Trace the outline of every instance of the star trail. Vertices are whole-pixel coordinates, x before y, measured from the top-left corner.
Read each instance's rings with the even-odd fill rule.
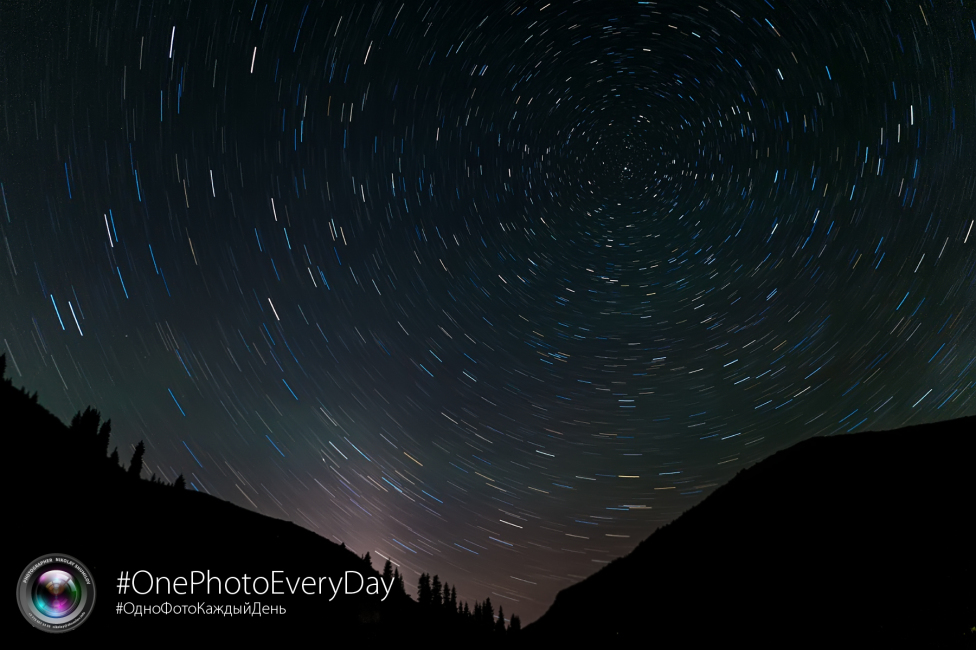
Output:
[[[399,566],[410,587],[422,571],[443,576],[467,600],[488,597],[528,622],[542,614],[557,592],[623,554],[749,465],[806,437],[887,428],[972,414],[976,366],[976,209],[976,10],[969,0],[838,2],[492,2],[54,1],[0,4],[0,257],[0,331],[9,374],[65,420],[91,403],[110,419],[121,448],[145,440],[148,471],[268,515],[283,518]]]

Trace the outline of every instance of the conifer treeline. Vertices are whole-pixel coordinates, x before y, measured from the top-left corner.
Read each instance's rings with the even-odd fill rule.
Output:
[[[439,616],[444,623],[461,631],[483,638],[493,638],[499,640],[515,637],[522,627],[518,615],[512,615],[507,627],[503,609],[500,605],[496,614],[489,597],[482,602],[476,601],[472,610],[466,603],[458,602],[455,587],[449,585],[446,581],[442,584],[438,575],[422,573],[418,582],[418,602],[421,607],[435,616]]]
[[[85,411],[76,413],[72,419],[69,431],[84,447],[90,460],[97,466],[104,466],[107,462],[108,468],[124,470],[125,474],[134,479],[139,479],[144,468],[145,445],[142,440],[135,446],[128,468],[121,464],[117,446],[109,456],[108,451],[111,432],[111,419],[101,423],[101,414],[89,406]],[[185,488],[185,479],[181,473],[171,485],[180,489]],[[153,473],[148,480],[154,483],[169,483],[160,479]],[[0,365],[5,360],[0,356]]]
[[[90,407],[75,414],[68,427],[37,403],[37,392],[32,395],[22,389],[14,388],[11,380],[6,377],[6,355],[0,354],[0,412],[17,413],[19,418],[46,423],[47,430],[62,432],[52,436],[48,442],[75,456],[79,466],[91,468],[103,480],[115,475],[123,481],[140,480],[144,468],[145,445],[141,440],[135,447],[128,466],[122,464],[117,446],[109,453],[111,438],[111,420],[102,421],[100,412]],[[490,598],[475,603],[472,610],[467,603],[458,603],[456,589],[445,582],[441,583],[439,576],[425,573],[420,576],[418,587],[418,602],[426,620],[439,626],[442,632],[459,634],[482,641],[492,646],[503,641],[516,641],[521,627],[519,617],[514,614],[508,622],[501,606],[496,613]],[[393,580],[391,595],[397,600],[408,599],[403,577],[388,559],[383,566],[382,577],[386,584]],[[171,485],[182,490],[187,486],[184,477],[181,473]],[[153,473],[147,481],[168,486],[168,481],[160,479]],[[366,553],[362,558],[368,567],[372,567],[370,555]],[[119,485],[111,478],[111,484]]]
[[[34,427],[41,427],[48,431],[67,431],[68,436],[58,442],[66,447],[62,449],[78,456],[79,466],[88,467],[97,472],[120,473],[139,480],[144,466],[145,444],[141,441],[135,446],[128,468],[122,464],[117,447],[109,454],[111,431],[111,419],[101,423],[101,414],[90,406],[73,416],[70,426],[64,427],[62,422],[37,403],[37,393],[30,394],[22,388],[15,388],[11,380],[6,375],[6,354],[0,354],[0,410],[8,414],[17,413],[19,418],[33,418]],[[182,490],[187,484],[181,473],[171,485]],[[169,484],[152,473],[148,480],[154,483]],[[54,438],[48,442],[58,440],[57,433]]]
[[[390,595],[398,597],[407,595],[406,594],[403,578],[399,572],[398,568],[394,568],[390,560],[386,560],[382,573],[382,579],[385,584],[389,584],[390,579],[394,580]],[[372,561],[368,551],[363,558],[369,567],[372,567]]]

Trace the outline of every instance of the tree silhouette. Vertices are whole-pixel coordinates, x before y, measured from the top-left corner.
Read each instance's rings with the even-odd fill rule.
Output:
[[[143,459],[145,451],[144,443],[141,440],[137,445],[133,454],[127,473],[131,476],[135,478],[139,477],[143,467]]]
[[[382,574],[382,578],[385,584],[389,584],[393,577],[393,569],[391,561],[387,559],[384,565]]]
[[[450,588],[446,580],[443,585],[442,592],[442,606],[444,610],[451,614],[456,613],[456,607],[452,607],[451,603],[450,594]]]
[[[112,467],[120,467],[120,459],[117,446],[112,452],[109,458]]]
[[[70,429],[77,435],[81,435],[94,437],[97,435],[100,418],[99,412],[89,406],[84,411],[76,413],[71,422]]]
[[[432,600],[430,577],[428,573],[422,573],[419,579],[418,586],[418,602],[420,605],[425,607],[430,605]]]
[[[371,568],[372,568],[372,560],[369,552],[366,552],[364,556],[363,555],[363,559],[367,565]]]
[[[480,626],[484,631],[491,632],[494,624],[494,611],[489,597],[486,599],[482,607],[482,617],[480,622]]]
[[[503,635],[505,632],[505,621],[503,612],[503,608],[500,606],[498,611],[498,615],[494,627],[494,632],[498,635]]]
[[[176,479],[173,484],[174,488],[181,489],[185,489],[186,485],[185,479],[182,472]]]
[[[110,440],[111,426],[111,418],[101,425],[101,427],[98,431],[96,439],[96,449],[99,457],[105,457],[108,453],[108,449]]]
[[[399,595],[406,595],[405,587],[402,575],[399,572],[398,568],[394,568],[394,588],[395,592]]]
[[[84,412],[77,412],[73,417],[69,429],[74,437],[82,446],[86,455],[92,460],[104,459],[108,453],[111,430],[111,420],[107,420],[99,428],[100,412],[88,406]]]
[[[509,626],[508,631],[510,635],[516,635],[520,632],[521,626],[519,617],[516,615],[512,615]]]
[[[431,585],[431,605],[436,608],[440,608],[442,604],[442,589],[440,580],[438,576],[434,575]]]

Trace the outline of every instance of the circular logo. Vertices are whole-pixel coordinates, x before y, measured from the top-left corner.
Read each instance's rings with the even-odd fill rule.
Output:
[[[32,561],[21,573],[17,588],[17,601],[23,615],[33,626],[45,632],[60,633],[74,629],[83,623],[89,616],[95,601],[95,584],[90,572],[80,561],[68,555],[55,553],[41,556]]]

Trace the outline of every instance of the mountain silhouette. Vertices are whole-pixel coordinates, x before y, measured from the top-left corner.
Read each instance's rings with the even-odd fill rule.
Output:
[[[440,608],[422,606],[406,594],[415,588],[390,565],[378,572],[369,559],[297,525],[256,513],[188,487],[182,475],[171,485],[157,479],[140,479],[145,447],[139,442],[126,467],[121,466],[117,448],[109,455],[111,427],[93,408],[77,414],[69,427],[37,403],[37,397],[14,387],[5,376],[0,382],[0,423],[9,460],[15,467],[3,474],[9,517],[5,571],[9,586],[19,579],[20,571],[36,558],[49,552],[70,555],[85,564],[96,581],[96,602],[89,620],[69,633],[72,640],[187,643],[196,637],[264,644],[282,640],[371,647],[448,630],[471,648],[493,647],[507,639],[507,629],[499,632],[488,607],[479,619],[460,612],[455,592],[444,589]],[[264,595],[220,592],[185,595],[166,591],[180,576],[192,580],[191,571],[210,572],[209,576],[262,577],[295,580],[302,577],[330,577],[336,582],[349,571],[361,574],[363,582],[381,578],[393,587],[384,601],[356,583],[349,589],[360,593],[335,595],[327,582],[324,595]],[[116,612],[117,607],[189,606],[254,608],[255,604],[285,608],[285,614],[244,615],[151,613],[140,616]],[[129,584],[127,594],[119,594],[118,577],[127,571],[131,581],[140,570],[171,579],[158,594],[136,595],[134,588],[145,591],[149,584],[146,574]],[[30,643],[50,638],[23,620],[11,621],[9,633]],[[0,354],[0,378],[4,373],[5,358]]]
[[[589,578],[560,592],[548,612],[522,631],[526,643],[569,644],[713,647],[732,641],[764,646],[790,647],[811,642],[842,646],[895,647],[916,639],[924,648],[976,643],[976,536],[973,467],[976,416],[882,432],[869,432],[808,439],[743,470],[705,500],[647,538],[630,555],[614,561]]]
[[[139,478],[145,446],[121,454],[111,444],[111,423],[89,408],[66,425],[4,376],[5,358],[0,354],[0,423],[11,468],[3,474],[8,522],[6,574],[13,585],[21,569],[41,554],[56,552],[79,558],[93,573],[98,591],[91,619],[70,634],[73,640],[186,643],[198,637],[263,644],[282,640],[371,646],[437,637],[466,647],[653,644],[669,647],[733,641],[790,647],[816,641],[846,646],[858,643],[901,645],[914,638],[924,647],[952,646],[976,640],[972,465],[976,417],[909,428],[806,440],[747,469],[695,507],[586,580],[560,592],[547,614],[520,632],[516,615],[506,632],[489,599],[470,608],[436,576],[421,574],[417,602],[408,596],[418,585],[399,581],[384,602],[363,592],[335,597],[208,594],[119,594],[116,580],[124,572],[148,571],[156,577],[190,577],[190,571],[209,571],[216,576],[329,576],[336,579],[349,571],[389,581],[394,568],[386,566],[380,575],[367,558],[294,524],[268,517],[188,488],[182,475],[172,484]],[[123,605],[285,606],[285,615],[149,614],[140,617],[116,613],[116,606]],[[20,619],[9,626],[13,637],[38,642],[45,635]]]

